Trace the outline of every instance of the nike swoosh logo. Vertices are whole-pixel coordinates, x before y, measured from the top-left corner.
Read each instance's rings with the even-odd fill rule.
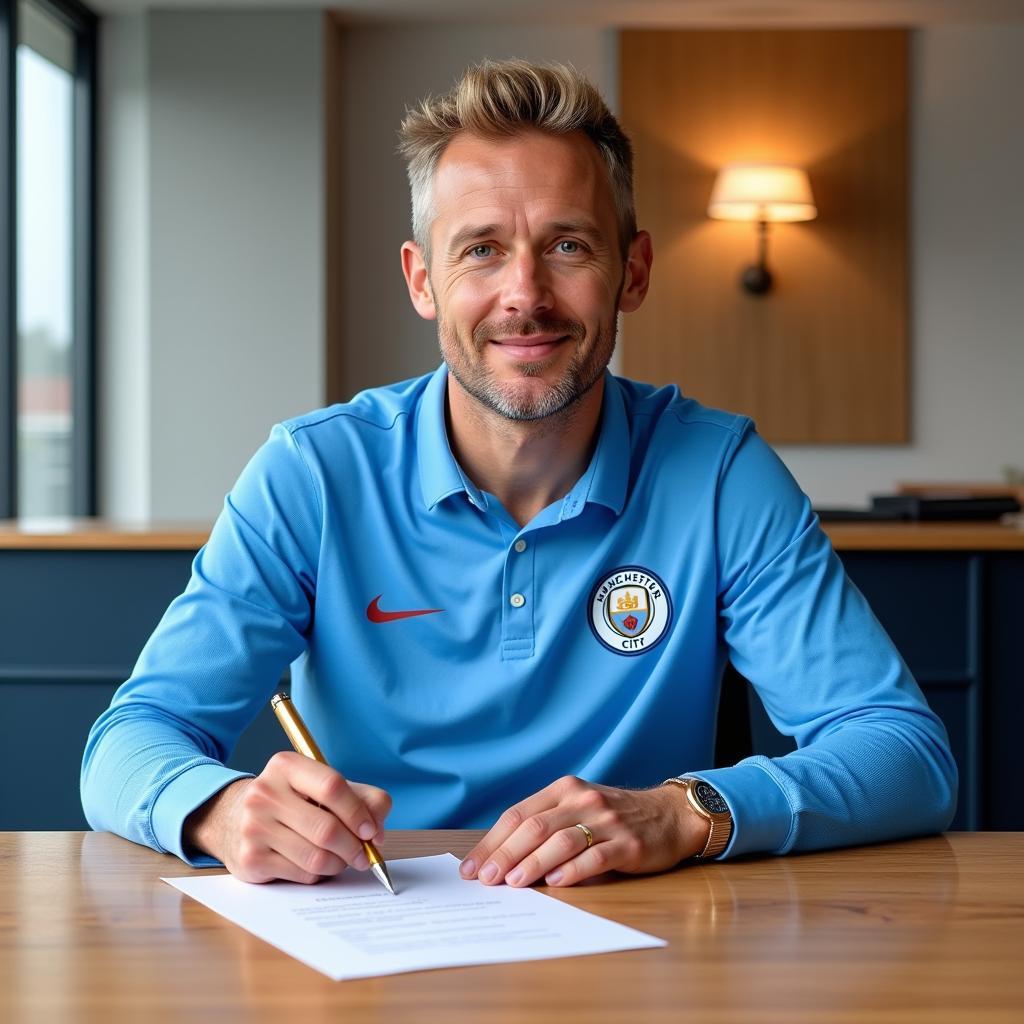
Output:
[[[366,611],[367,618],[374,623],[383,623],[413,617],[432,614],[444,611],[444,609],[435,608],[395,611],[385,611],[379,608],[379,602],[382,595],[378,595],[368,605]]]

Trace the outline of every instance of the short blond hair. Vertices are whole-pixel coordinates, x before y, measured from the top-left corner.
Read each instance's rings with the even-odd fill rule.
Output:
[[[433,180],[439,160],[450,142],[462,132],[493,138],[511,137],[530,128],[554,135],[582,132],[592,141],[603,158],[608,171],[617,216],[620,246],[623,258],[637,231],[633,195],[633,160],[631,143],[595,87],[572,65],[556,63],[536,64],[520,59],[497,61],[486,60],[469,68],[449,93],[439,97],[427,96],[416,109],[407,110],[399,132],[399,151],[406,161],[412,201],[413,237],[429,260]]]

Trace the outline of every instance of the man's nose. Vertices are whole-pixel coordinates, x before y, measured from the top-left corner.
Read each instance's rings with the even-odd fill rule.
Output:
[[[553,308],[553,299],[549,271],[542,260],[532,253],[519,253],[510,260],[505,269],[502,282],[501,302],[505,312],[529,317]]]

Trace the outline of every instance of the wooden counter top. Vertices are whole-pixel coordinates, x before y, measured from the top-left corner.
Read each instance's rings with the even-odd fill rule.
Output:
[[[198,550],[208,539],[210,528],[208,523],[155,522],[149,523],[126,523],[94,518],[66,518],[62,519],[16,520],[0,520],[0,549],[75,550]]]
[[[1013,524],[956,522],[938,523],[916,523],[839,522],[822,524],[837,551],[872,550],[1024,550],[1024,526],[1020,522]]]
[[[64,519],[60,520],[0,520],[0,549],[159,550],[196,550],[208,539],[210,524],[165,522],[128,524],[99,519]],[[1002,525],[993,523],[828,523],[823,526],[837,551],[868,550],[1024,550],[1024,524]]]

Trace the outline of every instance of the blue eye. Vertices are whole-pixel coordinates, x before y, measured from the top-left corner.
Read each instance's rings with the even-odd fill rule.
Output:
[[[493,253],[493,246],[482,244],[474,247],[470,250],[470,254],[478,258],[486,258]]]
[[[575,254],[581,251],[581,247],[579,243],[573,240],[564,240],[558,243],[558,250],[564,254]]]

